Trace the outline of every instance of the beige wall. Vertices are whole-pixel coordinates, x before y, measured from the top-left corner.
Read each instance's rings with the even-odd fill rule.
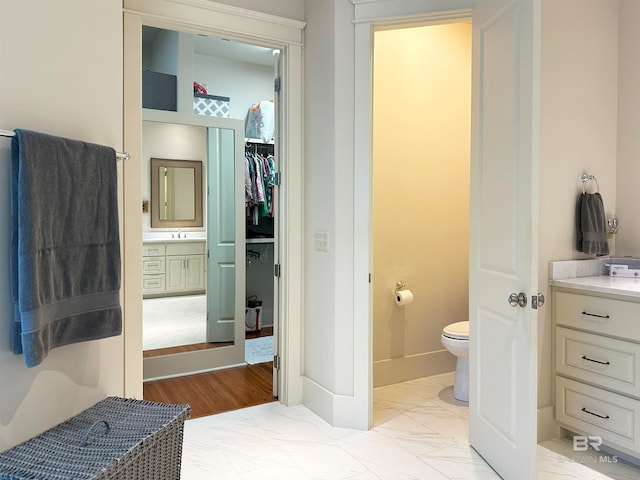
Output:
[[[0,0],[0,45],[15,45],[0,51],[0,129],[24,128],[106,145],[122,151],[122,16],[121,3],[113,0],[68,0],[64,2]],[[8,322],[12,315],[9,281],[9,199],[10,139],[0,137],[0,177],[3,206],[0,210],[0,223],[3,234],[0,238],[0,268],[4,273],[0,278],[0,310],[3,321],[0,327],[0,383],[2,390],[0,401],[0,452],[64,420],[108,395],[124,394],[123,335],[53,349],[42,364],[33,368],[25,368],[23,356],[14,355],[10,350]],[[125,331],[132,320],[125,314]]]
[[[375,33],[374,46],[373,187],[373,334],[374,386],[396,382],[455,369],[455,358],[441,346],[441,329],[448,324],[468,319],[468,228],[471,58],[471,24],[463,23],[381,31]],[[394,286],[400,279],[414,294],[414,304],[401,307],[394,303]]]
[[[594,257],[577,252],[575,246],[575,213],[576,201],[582,190],[580,175],[585,171],[597,178],[608,218],[616,213],[617,98],[618,92],[618,0],[544,0],[542,10],[540,187],[539,222],[539,290],[550,300],[548,285],[548,261]],[[549,301],[539,312],[539,380],[538,401],[539,407],[551,406],[553,389],[551,318],[552,305]],[[588,191],[594,191],[591,183]]]
[[[151,191],[150,162],[151,158],[158,158],[174,160],[194,160],[203,162],[202,179],[205,184],[207,161],[207,129],[203,127],[147,121],[142,121],[142,157],[141,161],[142,199],[151,201]],[[143,232],[158,231],[176,231],[176,228],[151,228],[151,212],[143,213],[142,222]],[[180,228],[184,231],[206,231],[206,202],[205,200],[203,211],[203,227]]]
[[[616,237],[616,254],[625,255],[640,256],[640,218],[638,214],[640,179],[640,135],[638,129],[640,122],[640,95],[637,90],[640,83],[640,62],[638,62],[638,50],[640,43],[640,30],[637,25],[640,20],[640,3],[636,0],[619,0],[619,43],[618,57],[619,61],[618,104],[618,142],[616,204],[620,225],[619,233]]]

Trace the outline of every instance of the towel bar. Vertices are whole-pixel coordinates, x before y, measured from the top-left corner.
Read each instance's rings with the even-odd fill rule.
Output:
[[[585,172],[581,175],[582,189],[583,194],[586,193],[586,185],[588,181],[594,181],[596,185],[596,193],[599,193],[599,186],[596,177],[592,175],[590,175]]]
[[[123,152],[125,153],[120,152],[116,152],[116,157],[119,159],[129,160],[130,156],[129,152]],[[13,137],[15,136],[15,132],[0,129],[0,136],[9,137]]]

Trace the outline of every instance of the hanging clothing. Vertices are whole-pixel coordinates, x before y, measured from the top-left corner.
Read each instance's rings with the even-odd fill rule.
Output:
[[[269,216],[273,216],[274,211],[273,198],[273,189],[275,185],[275,157],[270,154],[266,155],[256,152],[247,151],[245,154],[245,204],[247,212],[247,220],[254,225],[258,225],[260,219]]]

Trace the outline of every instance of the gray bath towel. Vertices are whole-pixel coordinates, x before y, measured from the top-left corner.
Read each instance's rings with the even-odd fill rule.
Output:
[[[30,367],[40,364],[52,348],[74,343],[119,335],[122,329],[122,318],[119,297],[121,269],[117,200],[116,152],[111,148],[24,130],[17,130],[12,145],[12,292],[14,303],[14,317],[12,343],[14,353],[24,353],[25,364]]]
[[[579,198],[576,211],[577,245],[578,251],[599,256],[609,255],[609,248],[607,238],[607,230],[603,202],[600,193],[582,193]]]

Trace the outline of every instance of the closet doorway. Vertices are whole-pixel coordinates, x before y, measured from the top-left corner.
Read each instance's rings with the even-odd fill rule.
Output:
[[[142,29],[142,102],[143,296],[143,374],[147,381],[239,366],[273,362],[277,331],[278,277],[273,274],[278,261],[278,203],[277,180],[279,169],[276,153],[276,101],[274,87],[279,69],[279,50],[208,36],[163,29],[145,25]],[[189,104],[181,103],[180,87],[194,89]],[[277,396],[277,372],[272,375],[272,398]]]
[[[124,177],[125,184],[124,241],[125,277],[129,285],[124,300],[125,317],[125,391],[127,395],[141,397],[143,380],[142,343],[142,213],[139,205],[142,194],[141,161],[142,153],[142,25],[174,31],[227,39],[265,47],[280,51],[281,88],[277,98],[275,154],[285,175],[278,190],[280,219],[274,247],[281,266],[275,308],[274,354],[279,360],[273,374],[278,400],[286,405],[299,404],[302,398],[301,354],[302,284],[301,273],[302,251],[302,216],[300,210],[302,199],[302,38],[303,22],[214,3],[186,0],[177,5],[173,2],[162,0],[125,0],[123,4],[124,70],[124,148],[131,153],[132,161],[125,166]],[[187,85],[176,90],[187,93],[178,95],[177,104],[193,105],[193,71],[186,77]],[[168,365],[185,363],[193,354],[181,354],[176,357],[159,356]],[[241,319],[244,331],[244,298],[240,298],[236,318]],[[216,368],[215,362],[203,356],[202,371]],[[213,119],[187,111],[190,118]]]

